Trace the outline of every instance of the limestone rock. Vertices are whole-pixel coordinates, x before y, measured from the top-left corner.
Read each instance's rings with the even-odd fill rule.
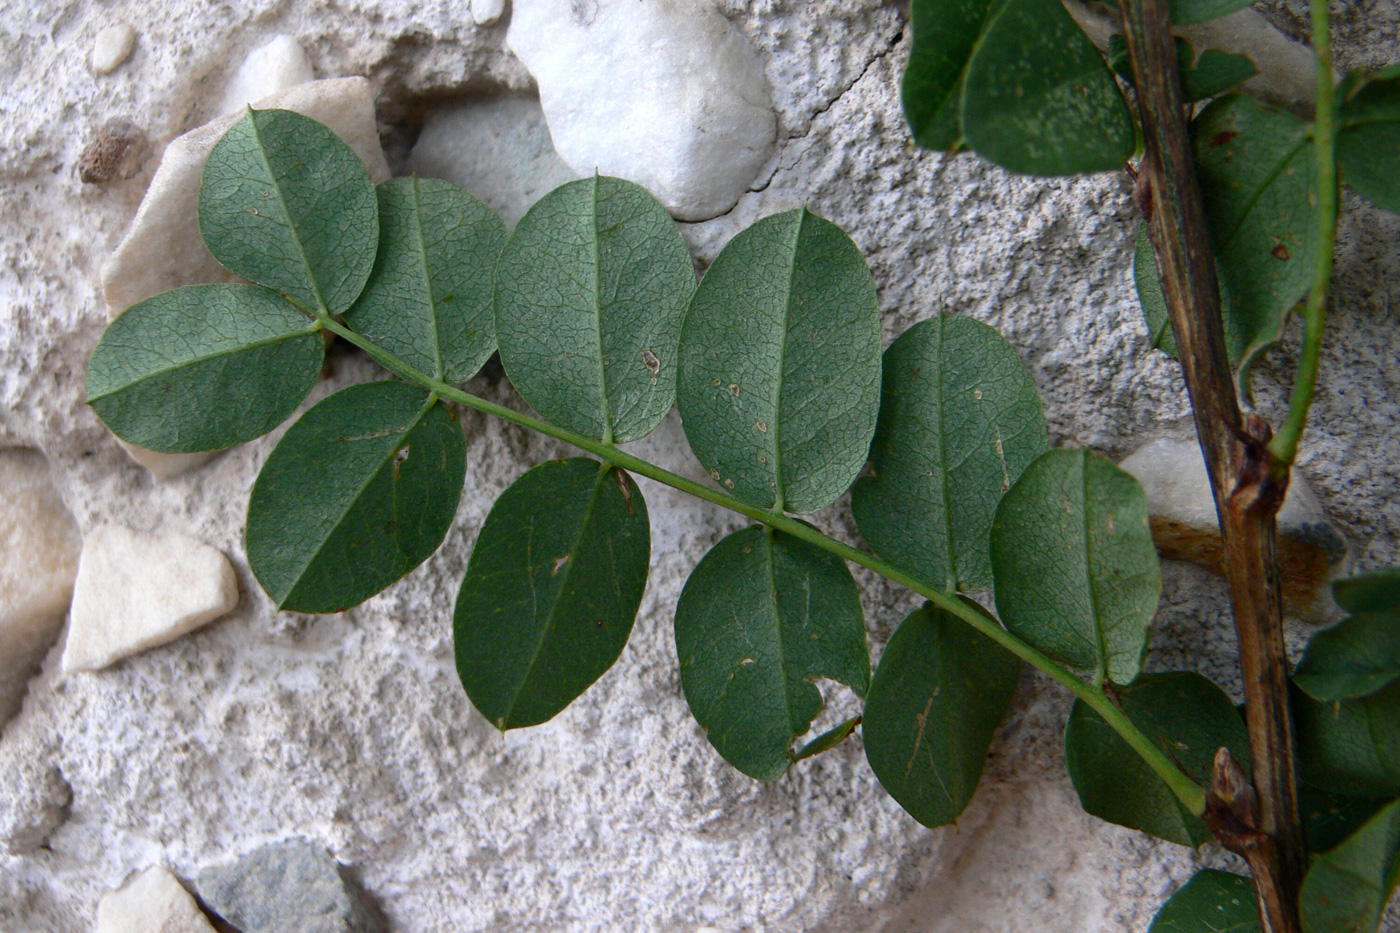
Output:
[[[234,570],[221,552],[182,533],[146,534],[118,525],[103,525],[91,531],[85,539],[75,584],[68,636],[61,662],[63,672],[101,670],[123,657],[166,643],[232,610],[238,604],[239,592]]]
[[[152,866],[139,874],[119,890],[108,893],[100,901],[97,914],[96,933],[215,933],[212,927],[191,896],[171,873],[162,867]]]
[[[471,0],[470,8],[473,20],[477,25],[488,25],[497,21],[504,12],[504,0]]]
[[[631,180],[646,187],[680,220],[706,220],[731,210],[774,152],[776,131],[771,92],[757,50],[706,0],[515,0],[506,42],[535,77],[555,147],[567,163],[582,176],[598,172]]]
[[[425,124],[410,157],[410,169],[421,176],[444,179],[459,184],[501,215],[512,229],[532,204],[555,187],[578,177],[555,152],[539,101],[527,98],[505,98],[464,104],[435,114]]]
[[[4,775],[4,788],[0,795],[0,854],[21,856],[37,851],[66,820],[72,799],[72,790],[58,767],[49,760],[55,750],[38,742],[17,741],[0,746],[0,774]]]
[[[51,482],[48,461],[36,451],[21,449],[0,450],[0,725],[19,710],[28,680],[58,636],[72,596],[82,539],[76,523]]]
[[[137,35],[133,27],[124,23],[107,27],[98,32],[94,39],[92,62],[94,70],[100,74],[108,74],[125,62],[133,50]]]
[[[314,79],[311,62],[296,39],[289,35],[278,34],[249,53],[227,85],[220,110],[222,114],[241,113],[248,105],[274,94]]]
[[[101,269],[102,287],[109,318],[113,319],[134,303],[173,288],[190,284],[230,281],[234,279],[205,247],[198,228],[197,197],[205,161],[214,144],[242,115],[228,114],[173,140],[166,148],[148,190],[124,239]],[[379,141],[370,86],[364,78],[353,77],[304,83],[255,102],[259,108],[285,108],[304,114],[330,127],[357,152],[376,184],[390,176]],[[214,453],[163,454],[124,444],[126,450],[158,479],[165,480],[208,461]]]
[[[295,839],[262,847],[233,864],[201,870],[195,883],[201,899],[222,917],[245,933],[376,933],[381,927],[364,906],[359,895],[342,876],[338,863],[325,850],[305,839]]]
[[[1161,439],[1142,446],[1119,465],[1139,480],[1147,494],[1154,539],[1163,558],[1189,561],[1223,574],[1223,550],[1215,507],[1203,456],[1198,443]],[[1327,584],[1348,558],[1347,541],[1332,525],[1305,479],[1295,470],[1290,480],[1287,498],[1277,517],[1278,546],[1285,611],[1309,621],[1326,621],[1332,612]]]

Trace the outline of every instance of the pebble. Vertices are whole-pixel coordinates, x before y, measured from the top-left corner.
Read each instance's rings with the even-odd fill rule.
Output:
[[[410,156],[409,169],[422,176],[449,180],[463,187],[497,212],[512,229],[530,206],[554,188],[578,177],[555,152],[539,101],[519,96],[469,103],[436,112],[425,124]]]
[[[101,126],[81,153],[78,165],[78,174],[81,181],[88,184],[103,184],[118,176],[129,177],[137,166],[137,159],[127,157],[143,148],[144,136],[140,129],[128,121],[118,119],[108,121]]]
[[[0,726],[18,712],[29,680],[61,632],[63,619],[71,601],[83,537],[52,481],[47,459],[35,450],[19,448],[0,450]]]
[[[338,862],[321,847],[305,839],[293,839],[259,848],[231,865],[211,867],[200,872],[196,880],[197,892],[205,904],[243,933],[376,933],[383,929],[342,874]]]
[[[181,136],[168,144],[127,234],[101,269],[102,290],[110,320],[135,303],[158,293],[183,285],[234,280],[203,245],[197,221],[197,198],[204,165],[213,144],[243,115],[230,113]],[[370,85],[365,78],[354,77],[302,83],[259,101],[262,106],[294,110],[327,125],[356,151],[376,183],[388,179],[389,171],[379,140]],[[158,480],[167,480],[210,461],[216,453],[172,454],[158,453],[122,443],[123,448]]]
[[[91,530],[84,540],[73,596],[68,634],[61,662],[63,672],[98,671],[125,657],[168,642],[232,610],[239,601],[238,583],[232,567],[222,552],[186,535],[173,533],[149,534],[111,523]]]
[[[162,867],[152,866],[139,874],[119,890],[107,893],[98,904],[96,933],[214,933],[214,929],[196,904],[192,897],[172,874]]]
[[[769,161],[776,146],[776,116],[760,56],[751,43],[706,0],[679,2],[655,0],[514,0],[506,43],[535,78],[555,148],[578,175],[598,173],[625,178],[646,187],[678,220],[695,221],[716,217],[732,209]]]
[[[470,5],[471,14],[474,22],[479,25],[489,25],[495,22],[503,15],[505,0],[471,0]]]
[[[1159,554],[1168,559],[1189,561],[1223,574],[1223,545],[1204,459],[1197,443],[1162,439],[1145,444],[1118,465],[1141,483],[1148,498],[1151,526]],[[1277,517],[1278,546],[1284,607],[1286,613],[1308,621],[1324,622],[1336,615],[1328,583],[1347,566],[1349,550],[1345,539],[1326,516],[1317,497],[1296,469],[1290,480],[1287,498]]]
[[[272,95],[314,79],[311,62],[300,44],[290,35],[278,34],[249,53],[227,84],[219,112],[225,114],[242,112],[246,107]]]
[[[92,66],[98,74],[108,74],[125,62],[133,50],[137,35],[135,29],[127,24],[123,23],[104,28],[96,34],[92,54]]]

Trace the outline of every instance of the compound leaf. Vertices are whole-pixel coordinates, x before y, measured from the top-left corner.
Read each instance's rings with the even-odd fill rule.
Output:
[[[1306,123],[1289,112],[1264,105],[1250,97],[1234,94],[1216,99],[1191,124],[1192,145],[1222,288],[1232,299],[1222,307],[1233,319],[1226,322],[1229,355],[1245,372],[1258,353],[1278,339],[1288,314],[1310,287],[1318,238],[1315,213],[1311,208],[1312,162]]]
[[[1294,674],[1294,680],[1298,687],[1314,699],[1324,701],[1363,696],[1376,692],[1400,678],[1400,610],[1386,613],[1366,613],[1350,617],[1314,636]]]
[[[751,504],[805,514],[829,505],[852,483],[868,455],[879,408],[881,327],[873,280],[859,249],[840,228],[803,208],[762,219],[735,237],[717,257],[694,295],[681,337],[678,401],[686,435],[695,454],[716,482]]]
[[[1384,806],[1391,802],[1388,798],[1347,796],[1318,789],[1305,784],[1299,787],[1299,801],[1300,815],[1309,852],[1320,853],[1332,849],[1351,835]]]
[[[856,481],[851,507],[860,532],[875,552],[922,581],[949,591],[986,589],[992,581],[988,551],[990,530],[997,503],[1029,463],[1046,450],[1047,428],[1036,386],[1013,347],[994,329],[967,317],[942,315],[912,326],[891,345],[884,355],[881,409],[871,452],[872,473]]]
[[[782,776],[796,756],[792,747],[796,737],[806,732],[823,704],[813,679],[825,676],[845,683],[863,697],[869,685],[870,671],[861,603],[856,586],[844,561],[799,539],[761,526],[752,526],[727,536],[704,556],[687,581],[675,610],[675,632],[682,684],[689,707],[711,743],[730,764],[752,777],[767,780]]]
[[[278,608],[309,612],[335,612],[354,606],[400,579],[434,552],[441,543],[454,516],[465,478],[465,444],[459,424],[446,407],[421,389],[391,380],[354,385],[323,399],[289,429],[263,465],[250,497],[246,535],[250,568]]]
[[[448,383],[460,383],[472,378],[496,349],[494,310],[495,266],[507,236],[503,220],[468,192],[448,181],[413,177],[388,180],[377,187],[380,233],[374,267],[362,293],[344,317],[348,325],[414,369]]]
[[[224,449],[265,434],[293,413],[313,387],[322,367],[324,346],[317,322],[276,294],[256,285],[193,285],[161,293],[133,306],[110,324],[93,353],[87,371],[87,399],[99,416],[123,441],[166,453]]]
[[[1198,872],[1168,900],[1155,917],[1147,933],[1260,933],[1254,886],[1248,878],[1218,870],[1207,869]]]
[[[592,437],[620,442],[644,436],[660,422],[675,400],[676,346],[695,280],[693,261],[673,219],[645,189],[619,178],[593,177],[564,184],[537,202],[519,223],[500,256],[496,298],[496,327],[503,365],[523,398],[550,422]]]
[[[1336,582],[1333,586],[1334,600],[1345,610],[1355,614],[1400,611],[1400,568],[1389,568],[1356,575]]]
[[[1049,451],[1031,464],[1000,502],[992,530],[990,550],[998,611],[1007,629],[1063,663],[1092,673],[1093,680],[1129,684],[1140,671],[1161,586],[1160,567],[1149,527],[1147,499],[1137,481],[1100,456],[1077,448]]]
[[[1300,770],[1304,781],[1313,786],[1354,796],[1393,797],[1400,794],[1400,683],[1392,683],[1388,687],[1367,696],[1335,701],[1317,701],[1298,691],[1293,694],[1293,707],[1298,738]]]
[[[1400,65],[1393,65],[1373,75],[1358,74],[1348,75],[1339,114],[1340,125],[1337,136],[1337,158],[1346,182],[1361,195],[1386,210],[1400,213]]]
[[[1299,906],[1304,933],[1375,933],[1400,875],[1400,802],[1396,800],[1367,821],[1358,831],[1314,862],[1305,877],[1300,895]]]
[[[1225,52],[1209,47],[1197,57],[1191,45],[1184,38],[1174,37],[1183,97],[1188,102],[1214,97],[1257,74],[1257,68],[1247,56]],[[1109,62],[1115,72],[1129,84],[1134,82],[1124,36],[1115,34],[1109,39]]]
[[[907,812],[925,826],[934,827],[954,822],[971,800],[977,788],[992,738],[1010,703],[1019,681],[1021,662],[962,621],[928,603],[903,620],[887,646],[874,675],[864,712],[863,733],[868,761],[882,785]]]
[[[248,111],[212,148],[205,166],[198,201],[200,230],[210,251],[232,273],[281,292],[311,312],[337,314],[348,309],[360,293],[372,269],[380,232],[374,185],[358,155],[326,126],[288,110]]]
[[[1182,805],[1168,786],[1096,712],[1081,700],[1074,704],[1065,733],[1066,766],[1086,813],[1183,845],[1198,846],[1212,838],[1204,823]],[[1143,733],[1158,744],[1186,774],[1204,786],[1210,783],[1214,756],[1219,748],[1227,746],[1246,770],[1249,762],[1248,736],[1242,719],[1228,696],[1210,680],[1193,672],[1144,675],[1117,695],[1122,710]]]
[[[484,716],[502,730],[538,724],[554,717],[615,663],[630,635],[646,582],[650,556],[649,517],[640,491],[627,473],[586,457],[542,463],[512,483],[492,507],[475,545],[457,601],[454,626],[457,669],[468,696]]]

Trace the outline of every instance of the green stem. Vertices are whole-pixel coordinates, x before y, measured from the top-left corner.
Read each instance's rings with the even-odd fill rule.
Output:
[[[1303,313],[1305,324],[1304,342],[1287,415],[1268,445],[1277,472],[1285,474],[1295,460],[1316,388],[1327,309],[1328,293],[1334,258],[1338,209],[1338,189],[1336,155],[1336,114],[1328,0],[1311,0],[1312,33],[1316,64],[1316,115],[1313,130],[1314,169],[1317,199],[1316,212],[1319,228],[1319,245],[1312,287]]]
[[[613,445],[568,430],[473,395],[413,369],[353,331],[332,320],[324,320],[324,327],[362,350],[391,371],[447,399],[576,446],[620,468],[713,503],[743,515],[866,568],[917,593],[941,609],[961,619],[1017,657],[1048,675],[1096,711],[1169,786],[1185,807],[1198,816],[1205,812],[1205,791],[1180,770],[1156,744],[1142,733],[1106,694],[954,596],[918,580],[881,559],[834,539],[781,511],[754,506],[731,495],[679,475],[623,451]]]

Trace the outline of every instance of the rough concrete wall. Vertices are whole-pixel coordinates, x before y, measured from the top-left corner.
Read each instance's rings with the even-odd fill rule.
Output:
[[[350,0],[338,3],[36,0],[0,7],[0,443],[44,451],[64,477],[66,498],[84,532],[102,521],[189,533],[223,550],[237,565],[244,599],[235,613],[201,631],[99,673],[59,677],[55,650],[0,740],[0,803],[54,814],[44,847],[0,860],[0,929],[19,932],[88,929],[102,893],[153,863],[189,880],[206,864],[294,834],[320,841],[346,864],[396,931],[698,930],[1142,931],[1168,892],[1218,852],[1193,853],[1083,816],[1064,774],[1059,736],[1069,704],[1043,680],[1029,675],[995,746],[985,785],[957,828],[924,830],[878,789],[856,739],[765,785],[727,767],[704,741],[681,696],[670,627],[674,602],[691,567],[737,518],[643,482],[654,520],[652,575],[633,637],[617,666],[553,723],[501,737],[469,706],[453,672],[449,618],[458,580],[490,504],[517,474],[563,448],[477,416],[468,416],[469,484],[443,550],[399,585],[352,612],[326,617],[275,614],[247,570],[241,534],[248,491],[277,434],[222,455],[206,467],[160,485],[127,458],[82,402],[83,367],[106,322],[96,272],[130,220],[165,141],[209,118],[241,56],[277,31],[298,37],[320,77],[363,73],[375,84],[390,162],[402,167],[417,127],[440,105],[463,98],[530,92],[529,75],[501,48],[506,24],[473,26],[464,3]],[[1011,177],[974,159],[910,152],[896,92],[909,41],[905,8],[878,0],[721,0],[719,6],[763,54],[779,115],[780,145],[770,170],[727,216],[685,228],[702,262],[749,221],[805,203],[846,228],[869,259],[880,291],[887,339],[943,307],[996,325],[1021,351],[1044,396],[1053,444],[1084,444],[1117,457],[1156,435],[1189,436],[1189,412],[1176,365],[1149,350],[1130,281],[1135,217],[1123,176],[1050,181]],[[1303,470],[1367,567],[1400,562],[1400,320],[1400,220],[1347,197],[1338,262],[1336,303]],[[1168,566],[1150,665],[1232,677],[1227,601],[1220,581],[1192,567]],[[100,187],[80,185],[73,169],[91,133],[114,116],[144,127],[152,154],[133,177]],[[904,593],[858,573],[875,653],[913,603]],[[133,58],[110,75],[95,76],[87,60],[95,32],[120,18],[140,32]],[[1297,352],[1296,333],[1262,365],[1257,379],[1260,410],[1277,419]],[[635,451],[697,478],[674,414]],[[1381,38],[1347,33],[1341,64],[1396,57],[1393,32]],[[338,353],[313,399],[374,373],[363,359]],[[844,500],[815,519],[840,537],[855,537]],[[519,405],[507,385],[486,374],[471,389]],[[842,689],[818,726],[856,707]]]

